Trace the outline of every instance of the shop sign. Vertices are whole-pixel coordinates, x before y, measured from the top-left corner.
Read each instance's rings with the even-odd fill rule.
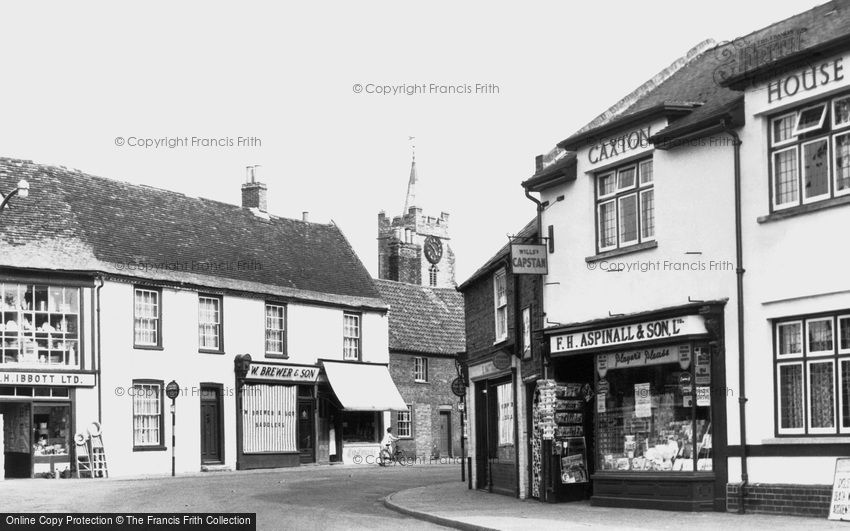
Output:
[[[0,385],[55,386],[91,387],[95,386],[95,375],[90,373],[70,373],[27,371],[20,372],[16,371],[0,371]]]
[[[651,417],[651,394],[650,383],[638,383],[634,385],[635,401],[635,417],[640,418],[644,418]]]
[[[814,65],[769,82],[767,88],[768,103],[780,102],[783,98],[788,99],[824,86],[844,80],[843,65],[843,56],[836,59]]]
[[[512,358],[510,354],[503,350],[499,350],[493,357],[492,362],[495,368],[499,370],[504,370],[510,368],[512,364]]]
[[[316,383],[318,379],[320,371],[320,367],[310,366],[290,365],[255,362],[251,362],[246,375],[245,379],[297,383]]]
[[[698,407],[706,407],[710,406],[710,400],[711,396],[710,387],[704,386],[697,386],[696,389],[696,398]]]
[[[695,379],[697,385],[709,385],[711,381],[710,372],[710,354],[708,348],[696,347],[695,352],[696,363],[695,368]]]
[[[513,274],[542,275],[548,274],[548,266],[546,245],[518,244],[511,244],[511,256],[512,270]]]
[[[850,520],[850,458],[837,458],[836,462],[830,507],[828,518],[830,520]]]
[[[681,366],[683,363],[682,357],[686,355],[689,365],[690,353],[690,349],[682,350],[678,345],[669,346],[612,353],[600,354],[596,356],[597,366],[597,372],[601,378],[604,378],[609,370],[625,368],[664,364],[678,362]]]
[[[552,336],[550,340],[551,353],[580,351],[584,349],[597,348],[660,340],[691,335],[700,335],[707,334],[703,317],[694,315],[657,320],[587,331]]]
[[[647,148],[651,146],[649,139],[651,135],[650,126],[630,131],[629,131],[617,137],[611,138],[605,138],[598,143],[590,147],[588,151],[588,159],[591,164],[597,164],[605,161],[608,159],[621,156],[629,152],[643,148]]]
[[[296,438],[296,385],[260,385],[245,385],[242,389],[241,411],[242,419],[243,453],[276,453],[297,451]]]

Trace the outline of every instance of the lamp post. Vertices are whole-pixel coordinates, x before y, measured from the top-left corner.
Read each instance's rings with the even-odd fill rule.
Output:
[[[173,478],[175,475],[175,453],[176,437],[175,432],[176,420],[176,399],[180,393],[180,388],[176,381],[172,380],[166,387],[165,391],[167,398],[171,399],[171,408],[170,406],[172,421],[172,467],[171,474]]]
[[[21,198],[27,198],[29,194],[30,184],[25,180],[23,179],[19,181],[16,189],[14,189],[6,194],[0,193],[0,197],[2,197],[2,202],[0,202],[0,211],[1,213],[13,197],[17,196]]]

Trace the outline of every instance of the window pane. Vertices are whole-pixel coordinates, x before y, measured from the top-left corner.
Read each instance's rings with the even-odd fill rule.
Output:
[[[618,171],[618,189],[625,189],[633,187],[635,183],[635,167],[631,167]]]
[[[833,344],[833,323],[831,318],[824,320],[811,320],[807,322],[808,332],[808,353],[828,352],[832,352],[834,347]]]
[[[796,147],[774,154],[774,192],[777,205],[782,205],[790,203],[796,203],[799,198],[799,186],[797,172],[797,153]]]
[[[603,175],[598,177],[599,196],[604,196],[613,193],[615,190],[614,173],[609,173],[611,174]]]
[[[828,156],[828,143],[826,139],[803,145],[804,192],[806,198],[815,197],[829,193]]]
[[[653,181],[653,160],[649,160],[641,163],[639,168],[640,176],[640,183],[641,185],[649,183]]]
[[[850,360],[843,360],[840,362],[841,384],[841,398],[842,404],[841,419],[841,428],[850,428]]]
[[[840,332],[839,347],[842,351],[846,350],[850,350],[850,317],[843,317],[839,319],[839,330]]]
[[[835,152],[834,157],[836,185],[836,192],[840,192],[850,190],[850,133],[842,135],[835,136]],[[847,99],[848,103],[850,103],[850,99]]]
[[[637,241],[637,195],[630,195],[619,199],[620,234],[620,243],[623,244]]]
[[[616,245],[616,209],[614,201],[610,201],[599,205],[599,248],[608,248]]]
[[[779,368],[779,382],[780,402],[779,406],[780,420],[780,425],[782,429],[800,429],[804,427],[803,418],[803,387],[802,364],[796,364],[792,365],[781,365]]]
[[[810,108],[804,109],[799,112],[796,129],[796,133],[798,134],[802,132],[813,130],[818,128],[822,125],[822,121],[824,117],[826,108],[825,104],[821,104]]]
[[[802,354],[802,323],[790,323],[788,324],[781,324],[777,326],[778,333],[779,355]]]
[[[833,123],[837,126],[845,125],[850,123],[850,97],[843,97],[845,98],[838,99],[833,102]]]
[[[773,139],[774,143],[779,143],[793,138],[793,131],[796,115],[793,113],[788,115],[778,118],[773,121]]]
[[[810,406],[810,424],[812,428],[830,428],[835,426],[834,397],[834,385],[833,362],[809,363]]]
[[[654,190],[651,189],[641,193],[641,238],[651,238],[655,236],[654,225]]]

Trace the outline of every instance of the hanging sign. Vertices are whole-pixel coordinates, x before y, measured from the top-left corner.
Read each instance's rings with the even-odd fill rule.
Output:
[[[680,317],[649,321],[619,326],[552,336],[550,340],[550,349],[552,353],[580,351],[586,349],[606,347],[696,335],[704,335],[708,333],[702,316],[694,315],[689,315]]]
[[[548,266],[546,245],[518,244],[511,244],[511,261],[513,274],[542,275],[548,274]]]

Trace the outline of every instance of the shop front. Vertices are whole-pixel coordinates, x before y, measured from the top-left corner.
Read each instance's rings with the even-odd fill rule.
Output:
[[[252,361],[249,355],[235,357],[237,400],[237,469],[289,467],[316,461],[316,451],[317,429],[315,420],[316,408],[316,389],[320,374],[319,366],[258,362]]]
[[[2,478],[70,477],[74,466],[74,449],[73,439],[75,427],[74,410],[76,387],[94,387],[96,376],[92,373],[44,371],[0,370],[0,421],[3,451]]]
[[[551,368],[549,378],[538,382],[533,418],[533,425],[532,460],[541,463],[542,472],[532,479],[532,491],[551,502],[589,498],[592,505],[684,510],[725,510],[726,456],[725,404],[727,399],[722,332],[722,303],[645,313],[629,318],[612,319],[561,328],[550,332]]]

